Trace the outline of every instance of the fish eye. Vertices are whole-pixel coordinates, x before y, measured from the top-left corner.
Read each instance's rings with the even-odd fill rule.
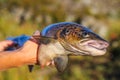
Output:
[[[82,35],[84,38],[89,37],[89,36],[88,32],[84,31],[83,30]]]
[[[65,33],[67,36],[70,32],[70,30],[66,30]]]

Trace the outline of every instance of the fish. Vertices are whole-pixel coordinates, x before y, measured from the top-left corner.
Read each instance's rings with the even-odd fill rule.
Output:
[[[55,66],[59,73],[60,72],[64,72],[67,67],[68,67],[69,57],[70,56],[81,56],[85,55],[92,56],[100,56],[105,54],[109,45],[109,42],[104,39],[98,35],[88,28],[80,24],[73,22],[58,22],[60,23],[56,23],[49,25],[42,30],[43,31],[39,32],[36,33],[41,35],[39,36],[33,35],[33,36],[37,41],[40,45],[38,49],[38,62],[43,68],[47,63],[48,65],[54,63]]]

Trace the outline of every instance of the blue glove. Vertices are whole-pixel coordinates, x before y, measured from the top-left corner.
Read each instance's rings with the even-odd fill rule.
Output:
[[[22,36],[12,37],[8,37],[7,40],[10,40],[14,42],[14,45],[9,47],[10,48],[5,49],[8,50],[10,50],[8,51],[13,50],[14,50],[23,46],[26,41],[30,39],[30,36],[24,35],[20,35]]]

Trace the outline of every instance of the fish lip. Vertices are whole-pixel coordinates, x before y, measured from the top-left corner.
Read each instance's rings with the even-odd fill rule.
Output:
[[[86,55],[97,56],[104,55],[107,50],[107,49],[109,45],[110,44],[106,41],[100,40],[85,40],[87,41],[78,42],[80,43],[75,45],[80,46],[79,48],[82,50],[86,51],[87,53],[84,54]]]
[[[94,46],[88,44],[88,46],[94,48],[98,50],[106,50],[106,48],[98,48]]]
[[[95,40],[89,40],[83,43],[79,43],[82,45],[86,46],[86,45],[92,48],[94,48],[98,50],[104,50],[108,48],[109,44],[107,41]]]
[[[76,47],[74,45],[71,45],[69,44],[70,47],[72,48],[70,50],[67,50],[71,52],[75,52],[72,54],[76,56],[78,55],[92,55],[92,56],[96,56],[96,55],[103,55],[103,54],[97,54],[96,52],[93,52],[91,50],[95,50],[95,51],[98,51],[100,53],[101,52],[101,53],[105,53],[107,49],[108,46],[108,43],[105,41],[90,40],[79,44],[78,46],[81,46],[81,47],[78,47],[77,46]],[[84,49],[83,47],[88,47],[89,49]],[[105,46],[104,44],[106,44]],[[95,53],[94,55],[93,53]],[[92,45],[91,42],[92,42]],[[100,43],[102,43],[100,44]],[[90,50],[90,49],[92,49]],[[90,44],[89,43],[90,43]],[[95,43],[95,44],[94,44]]]

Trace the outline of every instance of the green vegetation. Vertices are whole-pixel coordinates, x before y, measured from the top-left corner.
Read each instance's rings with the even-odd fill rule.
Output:
[[[86,16],[90,16],[85,22],[90,23],[88,22],[86,21],[91,17],[93,18],[89,21],[93,22],[89,22],[94,24],[84,24],[88,26],[93,26],[92,30],[96,28],[95,27],[100,25],[99,29],[96,32],[100,29],[101,29],[101,22],[106,26],[104,26],[106,29],[105,38],[107,38],[110,43],[110,46],[106,55],[97,57],[86,56],[72,57],[71,58],[71,64],[69,64],[69,68],[63,73],[57,73],[55,67],[47,67],[44,69],[40,69],[40,67],[36,65],[32,73],[29,72],[27,67],[26,65],[18,68],[15,68],[0,72],[0,80],[119,80],[120,78],[120,61],[119,63],[120,57],[120,13],[120,9],[118,9],[119,5],[116,3],[120,3],[119,0],[111,1],[107,0],[104,2],[105,0],[98,0],[93,3],[86,2],[83,2],[87,0],[67,0],[64,2],[60,0],[51,0],[53,1],[47,0],[35,0],[37,1],[29,0],[0,0],[0,40],[3,40],[11,36],[16,36],[24,34],[28,35],[32,35],[32,33],[36,30],[42,30],[46,25],[58,22],[67,21],[72,21],[83,24],[82,23],[83,21]],[[113,3],[115,4],[110,4]]]

